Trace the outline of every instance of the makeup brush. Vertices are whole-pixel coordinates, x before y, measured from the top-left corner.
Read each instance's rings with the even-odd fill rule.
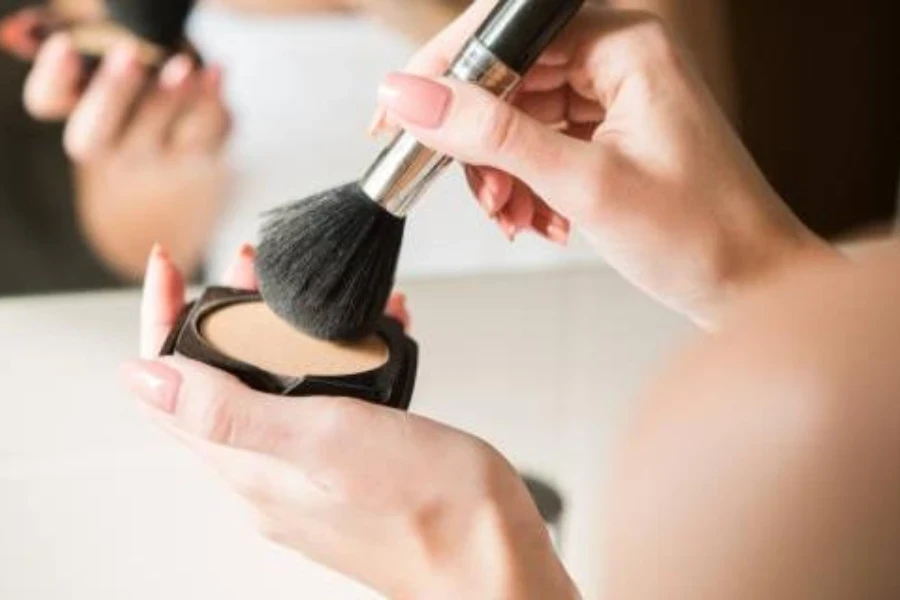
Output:
[[[430,185],[452,161],[419,143],[410,133],[402,132],[385,148],[359,181],[330,190],[266,213],[256,263],[263,299],[278,316],[312,336],[331,340],[355,340],[371,333],[383,312],[392,289],[407,215]],[[446,75],[478,85],[504,99],[510,95],[546,47],[584,4],[584,0],[501,0],[453,62]]]

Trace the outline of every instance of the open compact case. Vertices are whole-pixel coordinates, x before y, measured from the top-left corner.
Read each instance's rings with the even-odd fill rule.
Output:
[[[349,397],[401,410],[408,410],[416,380],[418,357],[418,345],[405,334],[400,323],[385,315],[373,335],[357,342],[339,343],[319,340],[295,329],[275,315],[263,301],[258,293],[222,287],[210,287],[197,300],[186,307],[161,351],[161,355],[179,355],[199,361],[231,374],[253,389],[266,393],[293,397],[326,396]]]

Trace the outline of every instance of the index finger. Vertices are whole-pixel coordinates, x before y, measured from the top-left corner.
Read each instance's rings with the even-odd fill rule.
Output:
[[[185,284],[181,274],[171,261],[167,251],[158,244],[151,251],[144,282],[140,316],[140,357],[147,359],[156,357],[175,324],[184,305]]]

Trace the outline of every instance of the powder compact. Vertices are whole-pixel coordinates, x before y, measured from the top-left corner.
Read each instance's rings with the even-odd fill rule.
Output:
[[[408,409],[416,380],[418,357],[417,344],[405,334],[400,323],[386,316],[381,319],[375,332],[367,338],[349,343],[322,341],[295,329],[275,315],[264,302],[258,293],[221,287],[210,287],[197,300],[186,307],[161,351],[161,355],[178,355],[204,363],[231,374],[253,389],[266,393],[293,397],[324,396],[344,396],[402,410]]]

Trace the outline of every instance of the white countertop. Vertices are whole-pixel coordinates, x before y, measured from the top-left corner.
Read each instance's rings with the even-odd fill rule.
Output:
[[[191,599],[370,598],[365,591],[257,538],[239,503],[193,457],[143,421],[117,381],[117,364],[134,353],[136,341],[137,292],[0,301],[0,378],[4,388],[0,404],[0,599]],[[690,327],[637,293],[608,270],[595,270],[421,281],[406,285],[423,360],[413,409],[487,438],[523,469],[543,475],[560,486],[568,500],[564,537],[565,559],[589,598],[593,598],[599,582],[597,525],[603,506],[602,484],[606,474],[609,447],[628,402],[659,356]]]

